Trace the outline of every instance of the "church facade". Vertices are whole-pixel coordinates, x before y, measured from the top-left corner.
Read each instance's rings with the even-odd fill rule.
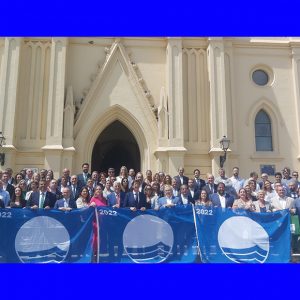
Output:
[[[295,170],[299,170],[300,148],[300,38],[108,38],[56,38],[0,38],[0,129],[7,141],[4,146],[5,162],[2,168],[11,167],[15,171],[28,167],[53,169],[56,178],[64,167],[70,168],[72,173],[79,173],[82,162],[89,162],[92,170],[107,170],[108,165],[117,168],[123,165],[145,172],[148,168],[155,172],[162,170],[171,175],[176,175],[179,166],[184,166],[186,175],[192,174],[195,168],[200,168],[202,174],[208,172],[217,173],[220,157],[223,153],[219,141],[225,134],[231,141],[224,167],[229,175],[231,168],[239,165],[241,175],[246,178],[252,170],[260,172],[264,170],[281,171],[286,165]]]

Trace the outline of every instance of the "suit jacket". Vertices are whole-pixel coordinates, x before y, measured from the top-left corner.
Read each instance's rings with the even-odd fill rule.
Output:
[[[200,190],[196,190],[195,188],[194,192],[194,196],[193,197],[191,193],[189,190],[189,194],[192,199],[192,203],[195,203],[196,200],[199,200],[200,196]]]
[[[94,188],[87,187],[87,188],[89,192],[90,198],[94,195]]]
[[[272,209],[276,210],[280,210],[284,209],[281,204],[278,196],[276,196],[274,197],[269,199],[270,203]],[[285,209],[289,209],[294,208],[295,205],[294,204],[295,200],[294,199],[290,197],[286,197],[286,205]]]
[[[183,183],[181,183],[180,176],[179,175],[175,176],[174,177],[175,181],[176,179],[177,185],[179,188],[182,184],[186,184],[187,186],[189,178],[187,176],[183,176]]]
[[[45,199],[43,207],[44,209],[47,205],[48,206],[51,208],[53,208],[55,204],[56,200],[56,195],[48,191],[46,192],[45,193]],[[40,192],[38,191],[36,192],[32,192],[27,202],[27,206],[31,207],[35,205],[39,206],[39,204]]]
[[[56,199],[57,200],[62,198],[63,197],[61,191],[58,189],[56,189],[55,193],[52,193],[55,195]]]
[[[188,204],[194,203],[192,204],[196,203],[195,202],[193,198],[189,192],[187,196]],[[183,201],[182,196],[180,193],[178,197],[180,201],[179,200],[179,204],[183,204]]]
[[[61,199],[60,199],[55,202],[54,209],[58,209],[64,207],[64,198],[63,198]],[[77,209],[76,201],[74,199],[70,198],[69,201],[69,207],[73,209]]]
[[[259,201],[254,201],[253,204],[255,207],[255,212],[261,213],[260,212]],[[267,201],[265,201],[266,212],[270,212],[271,211],[271,207],[269,202]]]
[[[214,193],[210,195],[210,199],[212,202],[213,206],[220,207],[221,207],[221,203],[220,200],[219,195],[218,193]],[[234,202],[234,197],[226,193],[225,194],[225,207],[228,208],[230,207],[231,208]]]
[[[142,182],[141,186],[140,187],[141,192],[144,193],[144,189],[147,184],[146,182]],[[133,190],[133,186],[131,186],[129,190],[131,193]]]
[[[195,186],[195,190],[199,190],[198,191],[202,190],[202,189],[206,184],[204,180],[199,178],[199,182],[198,183],[194,177]]]
[[[113,206],[117,204],[117,201],[115,192],[111,192],[113,193],[107,195],[107,205],[112,207]],[[124,207],[124,205],[126,194],[125,192],[121,191],[120,194],[120,207]]]
[[[12,198],[15,192],[15,189],[13,185],[8,183],[6,189],[6,191],[10,194],[10,198]]]
[[[67,179],[67,185],[70,186],[71,184],[71,179],[70,175]],[[57,181],[57,186],[59,187],[61,184],[61,176]]]
[[[158,199],[158,208],[164,207],[167,203],[167,199],[166,197],[162,197]],[[176,197],[172,196],[172,203],[176,205],[179,204],[180,204],[180,203],[181,199],[180,201],[179,197]]]
[[[15,183],[15,179],[13,176],[12,178],[8,180],[9,184],[13,185]]]
[[[178,197],[179,197],[180,193],[179,189],[174,189],[174,187],[172,187],[173,192],[173,196]],[[163,197],[164,195],[162,191],[162,195],[159,197]]]
[[[126,195],[124,203],[124,207],[134,207],[138,209],[139,209],[142,207],[146,207],[147,205],[146,201],[146,197],[144,193],[140,192],[138,194],[138,200],[135,200],[134,196],[134,192],[128,192]]]
[[[76,191],[74,196],[73,191],[73,186],[71,185],[69,186],[71,193],[71,198],[75,200],[79,197],[80,193],[80,191],[82,187],[79,183],[79,181],[75,187],[75,189]]]
[[[210,195],[214,193],[217,193],[217,186],[218,185],[214,184],[214,187],[212,192],[209,186],[209,184],[207,184],[201,189],[206,191],[208,195]]]
[[[77,175],[78,182],[79,182],[81,186],[85,186],[86,184],[85,180],[84,179],[83,173]],[[87,179],[88,179],[92,176],[91,175],[89,172],[87,175]]]

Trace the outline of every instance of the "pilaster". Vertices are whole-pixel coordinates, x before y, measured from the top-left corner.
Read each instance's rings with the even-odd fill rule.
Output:
[[[293,83],[294,95],[294,99],[296,115],[296,121],[297,135],[298,151],[298,155],[297,157],[299,161],[300,159],[300,46],[298,45],[293,46],[293,44],[291,50],[292,54],[291,57],[292,61]]]
[[[209,153],[212,160],[212,173],[217,174],[220,166],[219,163],[219,157],[223,152],[219,144],[220,139],[225,135],[228,135],[227,103],[228,94],[226,90],[226,68],[225,55],[224,42],[223,38],[209,38],[208,55],[208,64],[210,87],[210,116],[211,138],[211,145]]]
[[[15,161],[16,150],[14,146],[15,126],[16,104],[17,100],[17,96],[19,73],[19,69],[20,57],[22,38],[5,38],[4,47],[4,52],[2,58],[0,74],[0,131],[2,131],[6,139],[6,144],[3,148],[6,154],[5,166],[14,167]]]
[[[68,38],[53,38],[51,48],[50,71],[49,83],[48,106],[46,140],[46,144],[43,148],[45,155],[45,167],[55,170],[61,170],[62,165],[63,139],[63,129],[65,84],[66,58],[68,42]]]

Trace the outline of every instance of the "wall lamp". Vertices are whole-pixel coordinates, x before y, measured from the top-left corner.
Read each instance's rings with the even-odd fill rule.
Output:
[[[227,152],[228,149],[230,144],[230,140],[225,136],[223,136],[223,137],[220,141],[220,146],[223,151],[224,151],[224,155],[220,156],[220,167],[223,168],[223,166],[226,160],[226,156]]]

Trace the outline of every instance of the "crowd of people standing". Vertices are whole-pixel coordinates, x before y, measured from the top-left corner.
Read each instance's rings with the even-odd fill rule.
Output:
[[[151,170],[147,170],[144,177],[142,172],[135,173],[134,169],[128,170],[126,166],[121,167],[118,176],[114,168],[109,168],[106,173],[97,171],[89,172],[89,163],[83,163],[81,174],[71,175],[69,168],[63,169],[62,176],[55,180],[52,170],[42,169],[35,174],[31,168],[24,169],[18,172],[13,177],[13,171],[10,167],[0,172],[0,208],[29,208],[34,209],[38,208],[68,210],[93,206],[127,207],[133,210],[158,209],[165,207],[172,207],[179,204],[209,205],[225,208],[244,209],[256,212],[271,212],[283,209],[289,209],[292,214],[300,214],[300,185],[297,171],[291,172],[289,168],[284,168],[282,172],[276,172],[274,182],[270,181],[267,174],[262,174],[259,180],[257,172],[252,172],[247,180],[240,177],[238,167],[233,168],[231,177],[226,177],[224,169],[219,169],[219,173],[216,177],[212,174],[206,174],[206,180],[202,179],[200,169],[195,169],[192,177],[186,177],[183,166],[178,168],[178,174],[173,177],[163,172],[158,172],[153,174]]]

